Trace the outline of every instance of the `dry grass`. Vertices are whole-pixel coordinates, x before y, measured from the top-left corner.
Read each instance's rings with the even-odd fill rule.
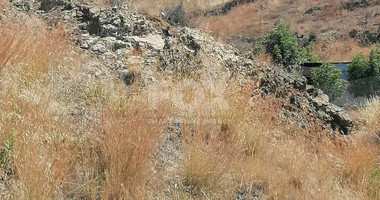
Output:
[[[5,126],[12,126],[12,134],[14,145],[12,158],[15,171],[15,180],[19,181],[20,185],[14,189],[14,198],[35,199],[48,199],[55,198],[63,182],[73,168],[75,149],[70,148],[72,144],[66,141],[70,130],[66,130],[66,127],[60,127],[60,122],[51,121],[51,117],[46,112],[46,110],[42,104],[26,104],[22,103],[17,105],[19,112],[18,114],[21,119],[12,121],[16,123],[5,124]]]
[[[348,39],[346,40],[340,40],[332,42],[324,42],[318,41],[312,45],[313,52],[324,60],[332,61],[337,62],[346,62],[351,61],[354,56],[359,53],[363,53],[364,56],[367,57],[369,56],[370,50],[371,47],[363,47],[358,44],[354,39]],[[337,55],[336,52],[340,52]]]
[[[101,152],[105,173],[104,199],[143,199],[145,196],[145,184],[149,176],[149,163],[159,134],[161,133],[163,124],[151,122],[158,121],[163,121],[163,117],[162,113],[152,113],[148,108],[148,106],[141,103],[141,99],[123,101],[118,105],[105,111],[102,122],[100,135],[104,138],[102,142]]]
[[[190,118],[185,118],[186,123],[182,126],[187,127],[184,138],[184,158],[182,162],[183,185],[191,198],[200,199],[218,198],[225,199],[230,199],[235,197],[238,184],[253,185],[260,183],[261,197],[272,199],[367,199],[371,198],[368,191],[377,195],[378,179],[371,178],[377,165],[379,150],[376,143],[368,142],[367,137],[352,136],[348,139],[339,137],[332,137],[327,133],[314,132],[319,128],[313,127],[306,131],[301,129],[287,121],[282,121],[277,112],[281,107],[276,100],[270,98],[265,101],[257,101],[253,106],[247,101],[251,87],[247,90],[234,88],[225,92],[224,97],[233,110],[229,112],[217,107],[211,107]],[[186,126],[190,120],[196,122],[191,126]],[[215,123],[202,124],[206,119]]]
[[[9,48],[0,50],[0,59],[2,66],[0,73],[0,114],[1,172],[5,187],[0,187],[1,195],[6,194],[8,199],[145,199],[152,197],[166,199],[231,199],[236,197],[237,190],[259,191],[261,199],[380,199],[379,144],[380,102],[375,100],[365,107],[355,111],[357,120],[363,121],[352,136],[341,136],[322,131],[317,123],[306,130],[301,129],[289,119],[283,119],[281,115],[282,106],[275,97],[251,102],[251,93],[254,88],[251,83],[241,86],[232,81],[228,87],[221,86],[206,90],[198,83],[204,81],[208,84],[210,79],[191,80],[189,88],[180,88],[184,94],[178,99],[178,93],[152,109],[151,98],[145,94],[153,91],[135,86],[127,88],[119,81],[89,79],[88,88],[79,93],[72,93],[68,96],[54,93],[54,85],[44,74],[53,70],[63,57],[61,51],[50,47],[53,43],[63,47],[66,33],[59,28],[47,31],[42,24],[22,26],[23,23],[8,21],[0,30],[5,39],[0,38],[0,44]],[[167,133],[169,124],[162,122],[169,117],[181,118],[181,133],[178,163],[179,167],[175,179],[158,182],[164,186],[154,186],[151,177],[160,173],[152,170],[159,137]],[[176,184],[174,193],[167,193],[154,188],[166,188]],[[78,107],[86,111],[83,116],[70,111]],[[201,101],[194,97],[202,88],[204,95]],[[187,108],[179,107],[178,100],[183,100]],[[67,79],[81,79],[77,73]],[[74,83],[68,91],[81,86]],[[84,119],[88,120],[88,124],[77,122]],[[17,28],[21,28],[23,34],[18,34]],[[30,74],[36,75],[30,80]],[[169,170],[165,167],[158,170]],[[278,1],[270,1],[275,5]],[[177,88],[171,84],[169,88]],[[55,74],[59,77],[65,74]]]
[[[54,62],[59,61],[62,57],[64,52],[69,49],[68,35],[63,26],[58,26],[52,30],[48,30],[43,22],[33,19],[26,19],[21,22],[16,20],[8,19],[5,23],[0,25],[0,33],[2,36],[0,39],[0,46],[2,47],[0,50],[0,70],[9,65],[20,63],[22,63],[24,70],[36,73],[41,73],[45,72],[50,64],[54,64]]]
[[[351,113],[361,122],[364,129],[364,132],[366,132],[374,134],[380,134],[380,102],[379,98],[372,98],[361,110],[360,108],[359,112]]]
[[[271,0],[258,0],[254,3],[242,5],[234,8],[225,16],[209,17],[200,16],[191,20],[191,25],[211,32],[211,34],[225,40],[231,37],[241,36],[248,37],[259,37],[264,36],[265,32],[272,29],[276,21],[281,20],[291,24],[292,31],[307,35],[311,32],[317,33],[318,37],[318,42],[313,45],[313,52],[324,60],[329,61],[350,61],[356,53],[361,52],[365,54],[369,54],[369,47],[362,47],[349,37],[349,32],[354,29],[361,30],[366,27],[375,31],[380,18],[374,16],[380,6],[376,5],[363,9],[357,9],[354,11],[341,10],[341,0],[327,1],[319,0],[306,2],[301,0],[285,0],[281,1]],[[313,7],[324,7],[325,9],[313,15],[305,15],[304,12]]]

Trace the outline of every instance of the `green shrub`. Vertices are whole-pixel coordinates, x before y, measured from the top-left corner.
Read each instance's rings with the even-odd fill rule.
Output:
[[[369,66],[367,61],[365,59],[361,53],[355,55],[353,59],[351,64],[348,65],[348,78],[350,81],[357,80],[363,78],[368,77]]]
[[[369,60],[369,75],[374,76],[374,75],[378,75],[380,72],[380,44],[376,44],[374,48],[371,49]]]
[[[370,54],[368,62],[363,56],[361,53],[357,54],[353,59],[351,64],[348,66],[348,70],[349,80],[352,81],[369,77],[375,76],[380,74],[380,44],[376,44],[374,48],[372,48]]]
[[[276,22],[274,30],[268,32],[265,37],[264,42],[266,53],[270,55],[274,63],[283,65],[286,67],[288,67],[301,64],[304,60],[304,49],[299,46],[296,39],[290,31],[290,25],[282,23]]]
[[[335,67],[333,64],[329,63],[323,63],[321,67],[312,69],[312,79],[315,87],[321,89],[326,94],[330,97],[331,101],[341,96],[345,91],[347,87],[347,82],[344,80],[340,78],[341,70]]]

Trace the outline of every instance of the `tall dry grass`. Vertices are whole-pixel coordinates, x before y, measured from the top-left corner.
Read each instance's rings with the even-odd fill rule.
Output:
[[[281,104],[274,98],[269,98],[265,100],[258,100],[252,105],[248,100],[253,87],[247,87],[250,89],[231,88],[223,94],[232,110],[229,111],[212,106],[206,109],[199,110],[198,115],[181,118],[184,122],[183,151],[184,157],[181,164],[182,190],[188,196],[178,195],[182,198],[209,199],[230,199],[236,197],[236,192],[239,185],[253,185],[250,191],[260,190],[260,197],[272,199],[369,199],[376,194],[378,183],[377,175],[373,175],[378,167],[378,160],[379,150],[376,143],[367,141],[366,137],[352,136],[348,138],[333,136],[327,132],[321,132],[318,123],[306,130],[301,129],[289,121],[281,118]]]
[[[102,163],[105,173],[104,199],[141,199],[145,198],[146,192],[145,184],[150,175],[149,172],[149,164],[158,136],[163,130],[164,124],[152,122],[159,121],[163,121],[165,118],[164,108],[159,112],[153,114],[146,104],[141,102],[143,99],[125,100],[108,109],[105,110],[100,129],[99,136],[103,138],[101,144],[101,149]]]
[[[36,19],[27,19],[21,20],[13,19],[9,19],[4,23],[0,24],[0,33],[2,37],[0,39],[0,46],[2,47],[0,50],[0,68],[1,72],[7,65],[13,65],[22,63],[24,70],[36,73],[43,73],[48,69],[49,65],[62,59],[63,53],[70,48],[69,45],[68,35],[63,26],[56,27],[51,30],[47,29],[45,23]]]

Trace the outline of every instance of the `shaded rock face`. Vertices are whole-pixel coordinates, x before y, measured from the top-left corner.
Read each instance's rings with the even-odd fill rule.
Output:
[[[300,126],[304,128],[308,127],[310,119],[316,119],[328,125],[333,129],[338,130],[343,134],[349,134],[352,126],[352,122],[343,109],[329,103],[328,97],[320,91],[308,86],[306,78],[294,73],[285,72],[283,69],[254,61],[252,57],[242,55],[232,46],[221,44],[208,35],[199,30],[186,27],[175,27],[158,18],[148,18],[142,15],[129,11],[127,6],[101,9],[91,4],[80,2],[74,2],[62,0],[64,2],[51,5],[46,4],[45,11],[41,13],[47,20],[55,16],[52,10],[60,9],[59,20],[65,23],[70,30],[71,37],[75,44],[89,54],[102,61],[105,66],[127,85],[132,84],[136,78],[136,74],[129,67],[137,64],[142,70],[139,79],[142,85],[147,85],[157,80],[158,73],[163,73],[167,75],[197,74],[206,75],[212,79],[222,79],[228,82],[234,75],[239,81],[254,80],[258,81],[257,89],[252,94],[254,98],[266,98],[269,94],[273,94],[282,101],[284,117],[296,119]],[[158,68],[158,71],[152,71],[153,68]],[[98,72],[96,76],[103,76]]]
[[[380,43],[380,27],[376,28],[378,29],[369,30],[359,31],[355,29],[349,32],[350,37],[356,39],[356,40],[360,45],[367,46],[378,43]]]
[[[170,25],[175,26],[183,26],[187,25],[186,13],[182,2],[178,4],[178,5],[171,8],[164,12],[162,18],[167,21]]]
[[[226,3],[216,8],[208,10],[203,14],[206,16],[214,16],[225,15],[231,10],[235,7],[239,5],[239,4],[246,3],[252,3],[256,1],[257,0],[233,0],[231,1]]]
[[[53,10],[54,8],[61,7],[61,9],[70,9],[71,5],[72,4],[68,1],[64,0],[41,0],[40,6],[39,9],[46,12]]]
[[[364,8],[369,6],[370,4],[370,0],[346,0],[346,1],[342,3],[342,8],[347,10],[352,11],[359,8]]]

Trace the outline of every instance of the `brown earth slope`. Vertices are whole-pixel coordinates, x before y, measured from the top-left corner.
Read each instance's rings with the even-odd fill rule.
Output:
[[[369,6],[364,8],[355,8],[351,11],[347,9],[342,8],[342,1],[334,0],[335,1],[319,0],[313,1],[291,0],[277,1],[279,0],[271,0],[267,1],[259,0],[254,3],[241,5],[235,8],[225,16],[209,17],[203,17],[198,19],[194,24],[204,29],[212,31],[214,35],[225,37],[233,37],[238,35],[245,36],[262,36],[266,31],[271,29],[277,20],[282,20],[288,22],[292,27],[294,31],[303,34],[308,34],[311,32],[317,33],[318,38],[316,43],[313,46],[314,52],[326,60],[341,61],[349,61],[357,52],[364,52],[366,55],[369,51],[366,45],[358,45],[356,41],[350,38],[349,33],[355,29],[361,31],[369,30],[373,32],[378,29],[380,22],[380,15],[378,14],[380,9],[379,1],[374,1],[370,2]],[[311,8],[322,8],[318,10],[311,14],[304,14]]]
[[[317,0],[313,1],[299,0],[258,0],[253,3],[240,4],[230,10],[225,15],[213,16],[202,15],[208,12],[207,11],[231,1],[223,0],[209,0],[207,1],[183,1],[191,26],[210,31],[213,35],[225,40],[233,41],[234,44],[238,46],[247,47],[246,43],[242,45],[240,40],[236,40],[237,37],[256,37],[263,36],[265,32],[273,28],[275,22],[279,20],[285,21],[291,25],[294,32],[306,35],[313,33],[317,33],[317,40],[313,45],[313,52],[325,60],[334,61],[350,61],[356,53],[363,52],[366,57],[369,52],[369,47],[373,42],[367,41],[370,34],[375,37],[379,38],[380,32],[379,26],[380,22],[380,0]],[[157,1],[153,2],[146,0],[134,1],[130,3],[132,8],[144,11],[152,15],[157,15],[163,10],[180,2],[180,0],[162,1]],[[355,30],[360,33],[355,35]],[[305,14],[308,10],[310,14]],[[194,12],[198,13],[194,17]]]

